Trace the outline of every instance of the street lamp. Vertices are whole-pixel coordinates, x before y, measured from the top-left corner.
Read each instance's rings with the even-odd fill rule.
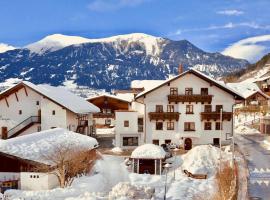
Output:
[[[171,169],[171,164],[170,163],[166,163],[164,166],[166,175],[165,178],[165,189],[164,196],[164,200],[166,200],[167,185],[167,176],[169,169],[170,167]]]

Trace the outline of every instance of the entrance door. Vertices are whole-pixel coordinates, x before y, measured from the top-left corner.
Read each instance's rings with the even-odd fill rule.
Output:
[[[215,146],[219,146],[220,142],[219,138],[213,138],[213,145]]]
[[[192,139],[190,138],[186,138],[184,144],[184,149],[186,150],[190,150],[192,147]]]

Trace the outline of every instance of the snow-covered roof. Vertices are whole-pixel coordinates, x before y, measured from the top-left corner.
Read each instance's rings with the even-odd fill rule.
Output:
[[[95,99],[101,97],[107,97],[123,101],[130,102],[131,102],[130,98],[128,98],[123,95],[123,96],[118,95],[104,94],[100,94],[102,95],[94,96],[87,98],[87,100],[90,100]],[[132,96],[134,97],[133,93]]]
[[[125,100],[130,102],[134,100],[134,93],[117,93],[116,95],[117,97]]]
[[[131,88],[145,88],[143,89],[147,90],[151,89],[163,83],[166,80],[133,80],[131,83]]]
[[[187,74],[188,73],[192,73],[201,78],[210,82],[214,84],[218,87],[228,92],[241,98],[244,98],[240,93],[227,86],[227,85],[210,77],[195,69],[192,68],[174,77],[168,79],[164,81],[160,84],[155,87],[148,90],[146,90],[140,93],[136,96],[136,100],[137,99],[145,95],[146,94],[151,92],[164,85],[165,85],[170,82],[176,80],[181,77]]]
[[[161,159],[165,158],[166,153],[165,152],[163,148],[159,146],[152,144],[145,144],[138,147],[132,152],[131,157],[132,158],[149,159]]]
[[[64,147],[68,148],[86,150],[90,150],[98,146],[97,140],[88,136],[72,132],[65,129],[60,128],[52,129],[35,133],[30,134],[17,137],[5,140],[0,140],[0,152],[1,152],[21,158],[46,164],[51,164],[49,160],[46,159],[46,156],[51,155],[55,150],[55,148],[59,148]]]
[[[2,95],[9,90],[10,90],[20,84],[23,84],[27,86],[37,92],[45,96],[49,99],[57,103],[71,111],[77,114],[91,113],[100,112],[100,109],[94,105],[88,102],[84,99],[70,92],[64,88],[62,87],[56,87],[48,85],[43,84],[41,85],[36,85],[30,82],[26,81],[22,81],[16,85],[0,93],[0,97]]]
[[[269,98],[269,96],[268,96],[261,91],[257,85],[257,84],[250,82],[240,82],[236,83],[227,83],[227,87],[228,86],[239,93],[245,98],[247,98],[254,94],[258,92],[259,93],[267,98]]]

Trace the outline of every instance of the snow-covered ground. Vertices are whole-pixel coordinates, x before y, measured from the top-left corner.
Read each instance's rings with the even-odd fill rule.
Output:
[[[115,128],[97,128],[96,130],[96,134],[99,135],[103,135],[106,134],[104,135],[111,134],[115,134]]]
[[[130,173],[128,168],[124,164],[124,158],[119,156],[109,156],[105,155],[102,160],[97,161],[95,168],[95,173],[89,176],[77,178],[70,187],[63,189],[57,188],[52,190],[36,191],[30,191],[10,190],[5,193],[7,195],[12,199],[36,200],[59,199],[73,200],[112,199],[110,200],[119,199],[127,200],[130,199],[150,199],[149,197],[153,195],[152,199],[163,199],[164,193],[165,175],[155,175]],[[173,167],[169,170],[167,184],[168,188],[167,193],[167,199],[173,199],[190,200],[202,193],[205,194],[207,193],[212,194],[215,190],[215,180],[214,176],[219,164],[219,149],[210,145],[204,145],[195,147],[185,155],[175,157],[170,159],[174,162]],[[186,169],[194,173],[200,173],[207,174],[208,178],[204,180],[197,180],[187,177],[182,171]],[[222,152],[222,159],[227,160],[231,158],[230,153]]]
[[[253,128],[249,128],[248,126],[240,125],[236,127],[235,130],[235,134],[253,134],[260,133],[258,130]]]

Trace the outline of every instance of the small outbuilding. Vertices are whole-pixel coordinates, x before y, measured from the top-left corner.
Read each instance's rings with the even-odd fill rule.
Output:
[[[270,134],[270,117],[264,117],[260,119],[260,132],[263,134]]]
[[[132,170],[134,173],[145,174],[153,174],[160,175],[162,172],[162,162],[165,158],[166,153],[162,147],[152,144],[145,144],[138,147],[133,151],[131,155],[132,163]]]

